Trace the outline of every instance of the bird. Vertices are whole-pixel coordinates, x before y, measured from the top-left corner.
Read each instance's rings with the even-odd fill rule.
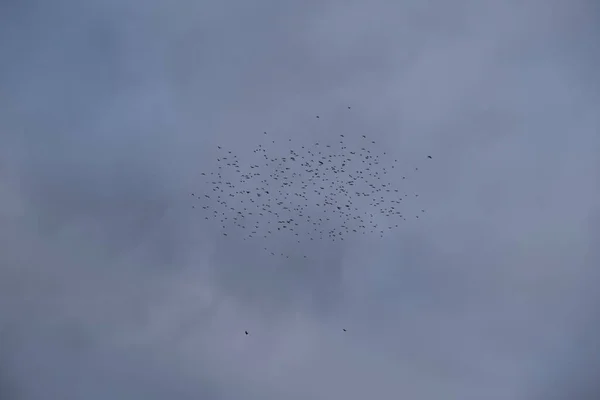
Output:
[[[247,330],[245,331],[245,335],[248,335],[249,334]]]

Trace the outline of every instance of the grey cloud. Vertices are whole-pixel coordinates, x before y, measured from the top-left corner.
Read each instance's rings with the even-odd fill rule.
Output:
[[[597,35],[598,9],[590,2],[533,1],[529,2],[303,2],[73,1],[54,2],[3,2],[0,11],[0,244],[0,398],[261,398],[455,398],[465,399],[596,398],[598,374],[596,296],[600,154]],[[295,247],[283,240],[269,244],[312,256],[307,260],[276,262],[234,235],[227,241],[191,207],[190,192],[204,193],[199,173],[214,168],[214,150],[217,143],[244,156],[266,129],[276,142],[272,151],[286,152],[289,137],[297,144],[368,132],[408,170],[421,163],[425,153],[434,156],[405,187],[420,194],[419,207],[427,208],[427,216],[382,239],[351,240],[344,245]]]

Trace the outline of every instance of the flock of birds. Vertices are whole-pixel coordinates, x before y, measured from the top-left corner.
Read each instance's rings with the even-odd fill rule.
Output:
[[[206,180],[207,193],[190,193],[196,199],[202,201],[201,209],[205,212],[204,219],[217,221],[224,237],[237,236],[247,240],[270,239],[286,242],[343,241],[350,235],[377,235],[381,237],[409,218],[418,218],[426,211],[422,208],[416,212],[403,211],[403,205],[411,197],[419,197],[418,193],[410,193],[394,185],[407,179],[407,175],[400,172],[398,160],[388,160],[387,152],[379,152],[375,141],[363,134],[353,138],[343,134],[338,135],[336,143],[323,141],[305,145],[293,145],[292,139],[287,139],[288,149],[282,152],[282,146],[277,142],[278,154],[272,154],[267,145],[277,143],[264,131],[265,144],[258,144],[250,156],[256,158],[249,162],[219,145],[216,150],[216,171],[200,173]],[[289,258],[294,255],[282,253],[268,247],[261,246],[269,255]],[[301,254],[295,256],[307,258]]]

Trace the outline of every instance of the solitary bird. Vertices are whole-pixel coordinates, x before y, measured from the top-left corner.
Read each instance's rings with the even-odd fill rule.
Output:
[[[248,335],[249,334],[248,331],[245,331],[245,335]]]

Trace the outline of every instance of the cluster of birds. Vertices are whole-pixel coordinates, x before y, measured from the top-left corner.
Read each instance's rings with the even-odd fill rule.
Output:
[[[205,212],[204,219],[218,222],[223,236],[241,236],[246,240],[267,239],[271,237],[285,242],[344,241],[349,234],[383,236],[409,218],[419,218],[425,210],[409,213],[403,205],[411,197],[419,197],[418,193],[410,193],[393,184],[401,183],[408,178],[400,173],[398,160],[388,160],[387,153],[379,151],[375,141],[363,134],[355,137],[345,137],[350,135],[340,134],[336,143],[323,141],[293,146],[292,138],[284,142],[290,147],[282,153],[281,146],[264,131],[265,144],[259,144],[252,151],[253,161],[247,163],[247,157],[243,158],[217,145],[217,169],[212,172],[202,172],[208,192],[200,194],[191,193],[194,199],[202,201],[201,209]],[[287,258],[291,256],[263,246],[268,254]],[[276,145],[280,152],[275,154],[267,147],[271,144]]]
[[[386,232],[399,227],[400,223],[408,218],[417,218],[426,210],[410,215],[402,211],[402,204],[411,196],[418,197],[418,193],[405,193],[390,181],[408,179],[399,173],[392,173],[399,165],[396,159],[386,166],[386,152],[378,154],[375,141],[363,134],[351,139],[340,133],[337,143],[316,142],[311,145],[298,145],[274,156],[266,145],[260,144],[251,151],[256,159],[244,166],[239,156],[217,145],[217,171],[201,173],[210,189],[206,194],[191,193],[197,200],[203,200],[202,209],[206,212],[205,219],[219,221],[223,236],[240,235],[246,240],[275,238],[287,240],[294,239],[297,243],[323,240],[342,241],[350,234],[376,234],[383,237]],[[291,256],[263,247],[272,256]],[[291,145],[293,139],[288,139],[286,144]],[[264,137],[271,139],[265,131]],[[272,145],[276,140],[269,140]]]

